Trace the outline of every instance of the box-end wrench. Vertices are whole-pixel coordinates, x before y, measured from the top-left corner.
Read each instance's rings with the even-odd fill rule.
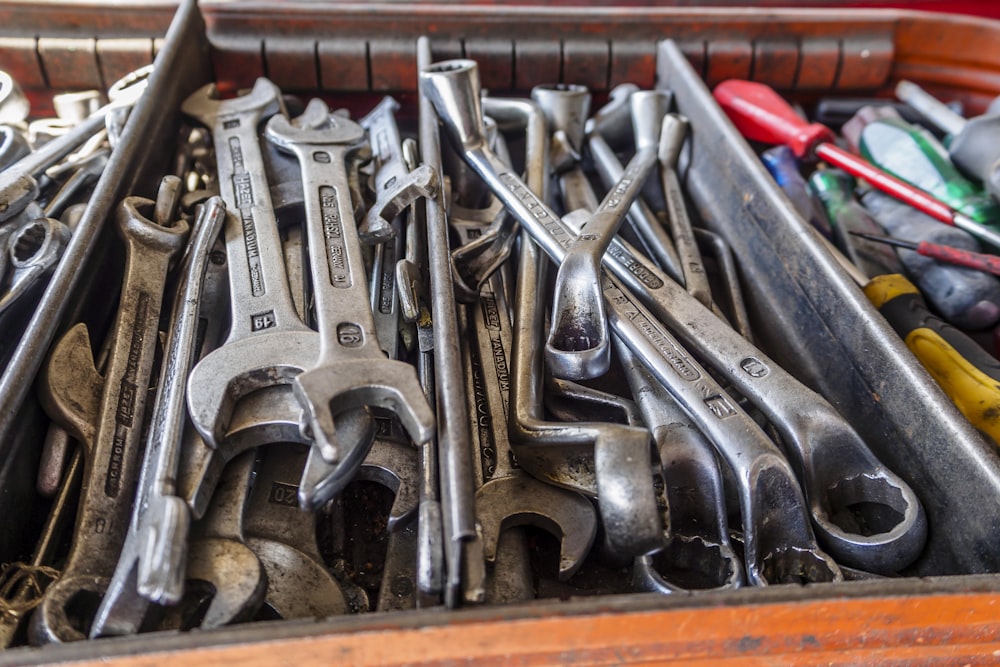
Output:
[[[720,450],[727,458],[739,486],[742,519],[747,537],[745,550],[748,579],[755,584],[788,581],[839,581],[843,577],[834,561],[817,546],[802,493],[787,460],[753,421],[726,394],[722,388],[683,349],[637,299],[604,274],[602,280],[611,325],[660,382],[664,384],[717,447],[729,441],[741,446]],[[550,256],[558,261],[573,238],[573,231],[536,195],[486,150],[481,131],[478,72],[474,61],[448,61],[420,69],[420,85],[441,116],[450,140],[461,146],[467,160]],[[518,318],[518,336],[515,343],[515,377],[526,371],[517,369],[519,339],[528,340],[532,329],[523,322],[538,317],[531,312],[536,294],[526,290],[515,304],[526,309]],[[522,271],[534,262],[531,257],[522,257]],[[527,357],[520,368],[530,368],[531,358]],[[520,297],[524,281],[518,280]],[[516,407],[519,398],[511,396]]]
[[[393,410],[414,442],[422,444],[433,436],[434,416],[422,391],[412,365],[386,358],[380,349],[371,311],[360,241],[353,219],[345,159],[363,137],[363,128],[347,119],[331,115],[322,100],[311,100],[296,128],[280,115],[269,120],[266,131],[267,138],[296,156],[301,167],[307,224],[307,241],[320,337],[320,354],[316,364],[294,379],[293,386],[316,447],[325,461],[340,464],[337,473],[351,477],[363,460],[371,443],[342,442],[337,433],[333,417],[347,409],[374,406]]]
[[[197,589],[199,583],[208,586],[213,597],[201,618],[194,624],[187,618],[182,625],[210,629],[251,619],[264,603],[268,580],[263,564],[257,556],[245,543],[243,526],[249,490],[253,480],[256,451],[247,451],[233,459],[225,468],[207,510],[202,518],[192,523],[189,537],[188,556],[184,575],[188,589]]]
[[[545,358],[550,371],[558,377],[574,380],[592,378],[604,374],[610,366],[611,346],[603,297],[600,288],[601,259],[624,219],[630,205],[637,197],[656,164],[659,139],[659,126],[650,132],[651,119],[661,118],[666,110],[656,97],[632,95],[632,106],[636,131],[636,152],[619,179],[591,215],[583,232],[565,250],[556,275],[550,330],[545,346]],[[583,141],[583,119],[575,121],[576,128],[566,127],[576,118],[585,117],[589,104],[589,93],[577,89],[567,90],[556,87],[537,86],[532,92],[534,98],[542,107],[554,130],[564,132],[571,143],[570,132],[577,135],[576,140]]]
[[[307,454],[307,447],[278,443],[261,448],[256,478],[248,503],[244,524],[246,543],[261,560],[268,578],[266,605],[282,618],[319,618],[346,613],[349,607],[341,585],[324,564],[316,540],[315,516],[298,508],[298,484]]]
[[[46,284],[68,243],[71,234],[69,228],[60,221],[47,217],[32,219],[18,227],[3,246],[4,254],[8,256],[12,270],[2,283],[4,290],[0,298],[0,315],[11,309],[20,300],[28,301],[37,299],[37,294]]]
[[[631,390],[644,421],[652,433],[659,455],[671,517],[672,536],[661,552],[640,556],[633,565],[633,582],[639,590],[669,593],[687,590],[712,590],[736,588],[743,584],[743,568],[730,543],[722,476],[711,444],[686,416],[673,398],[656,382],[638,359],[616,335],[615,346]]]
[[[174,605],[183,595],[184,565],[190,516],[186,503],[176,495],[175,482],[181,450],[183,432],[187,418],[184,393],[188,373],[196,356],[200,304],[213,245],[221,230],[225,214],[225,204],[215,196],[206,202],[196,218],[178,282],[151,421],[149,426],[136,500],[129,529],[114,573],[91,628],[90,636],[134,634],[139,630],[151,602]],[[170,218],[174,212],[164,209],[159,216]]]
[[[625,83],[610,90],[607,104],[596,112],[586,123],[587,146],[597,172],[605,188],[610,188],[621,176],[624,169],[615,151],[609,144],[609,140],[614,141],[625,137],[632,138],[634,133],[631,127],[631,95],[640,89],[635,84]],[[648,251],[648,256],[676,280],[682,280],[681,264],[672,240],[642,197],[633,202],[629,210],[628,220]]]
[[[514,336],[499,275],[495,274],[481,287],[478,303],[469,306],[466,315],[469,360],[467,386],[480,463],[476,495],[477,515],[481,527],[485,558],[494,564],[494,576],[507,566],[496,557],[502,530],[516,526],[531,525],[547,530],[560,542],[559,579],[566,580],[580,568],[590,549],[597,531],[597,518],[592,504],[577,492],[547,484],[532,477],[517,464],[509,439],[507,420],[511,379],[509,364]]]
[[[33,617],[30,632],[33,643],[51,643],[85,638],[89,619],[77,618],[75,626],[70,614],[74,606],[93,602],[91,596],[104,594],[118,558],[128,527],[142,449],[141,436],[148,390],[153,367],[163,290],[170,263],[183,247],[189,226],[182,219],[170,227],[148,219],[156,202],[132,196],[124,200],[116,212],[117,226],[126,243],[126,264],[118,315],[112,330],[113,341],[106,374],[102,379],[95,368],[87,326],[81,323],[70,329],[55,347],[43,378],[47,411],[78,439],[85,450],[84,478],[72,545],[62,577],[49,590]]]
[[[411,169],[405,163],[401,147],[401,139],[394,115],[399,106],[393,98],[386,97],[358,122],[368,131],[375,165],[374,182],[376,201],[366,214],[365,221],[358,229],[359,238],[366,243],[380,243],[388,241],[397,235],[392,222],[417,199],[435,196],[437,173],[427,165],[418,165]]]
[[[283,263],[280,240],[269,193],[257,131],[260,120],[279,111],[280,91],[268,80],[260,78],[249,95],[223,100],[213,99],[214,89],[211,83],[195,92],[182,103],[182,112],[210,128],[215,147],[220,193],[228,208],[224,229],[230,282],[232,317],[230,333],[224,344],[201,359],[190,374],[187,398],[190,417],[208,445],[217,447],[224,441],[237,402],[255,391],[272,386],[289,384],[294,376],[315,364],[319,347],[318,337],[296,314]],[[225,460],[238,453],[227,448]]]
[[[878,461],[854,429],[822,396],[806,387],[642,257],[624,241],[616,240],[607,254],[606,266],[648,304],[651,311],[751,401],[773,423],[806,491],[813,521],[827,548],[844,564],[884,575],[898,571],[919,556],[927,537],[927,520],[918,498],[906,483]]]
[[[452,251],[456,288],[458,295],[466,295],[465,301],[470,302],[474,301],[479,288],[510,255],[520,226],[497,202],[496,211],[490,219],[491,225],[477,237]],[[485,113],[492,118],[504,129],[523,129],[525,134],[525,159],[526,171],[539,170],[547,158],[549,139],[544,115],[537,103],[529,100],[485,97],[482,102]]]

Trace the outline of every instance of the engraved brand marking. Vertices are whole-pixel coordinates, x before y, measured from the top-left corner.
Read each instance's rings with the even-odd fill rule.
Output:
[[[381,283],[379,286],[379,311],[383,314],[391,314],[395,285],[394,265],[390,262],[385,262],[386,269],[381,273]]]
[[[606,198],[606,204],[601,208],[604,210],[610,210],[618,207],[623,200],[623,197],[631,185],[634,179],[632,178],[622,178],[617,185],[612,194],[614,196],[609,199]]]
[[[273,310],[257,314],[251,316],[251,331],[255,332],[258,331],[274,327],[276,325],[276,321]]]
[[[393,155],[388,129],[384,127],[379,127],[374,137],[375,151],[375,155],[381,164],[387,163],[392,159]]]
[[[607,252],[610,256],[619,261],[621,265],[645,285],[651,289],[658,289],[664,286],[663,281],[651,272],[651,270],[619,244],[614,243],[608,248]]]
[[[483,317],[483,321],[486,329],[497,331],[501,330],[501,321],[499,309],[494,296],[492,293],[484,292],[480,294],[480,303]]]
[[[333,186],[324,185],[319,187],[318,194],[322,219],[324,238],[326,242],[328,268],[330,284],[337,288],[351,288],[352,282],[347,263],[346,249],[344,244],[342,223],[338,207],[338,192]]]
[[[467,231],[467,238],[471,240],[472,239],[480,238],[482,234],[482,230],[478,228],[472,228]]]
[[[139,396],[138,376],[148,324],[150,295],[146,292],[140,292],[137,299],[125,369],[119,384],[120,389],[115,415],[115,424],[110,457],[108,462],[104,490],[107,497],[116,498],[121,490],[124,462],[129,436],[135,423],[136,413],[136,402]]]
[[[694,382],[701,378],[700,372],[693,366],[691,361],[675,341],[667,337],[664,331],[656,325],[611,281],[605,277],[603,285],[603,290],[620,316],[633,322],[640,333],[657,348],[661,355],[671,366],[681,378],[689,382]]]
[[[491,336],[490,340],[495,371],[497,376],[498,386],[499,391],[505,395],[509,393],[510,385],[510,379],[509,370],[506,357],[506,351],[503,342],[499,337]],[[506,411],[506,398],[505,400],[505,413]]]
[[[247,259],[252,296],[257,297],[262,296],[265,292],[265,286],[260,261],[260,253],[253,211],[254,197],[251,175],[246,171],[242,149],[240,141],[237,137],[230,137],[229,146],[232,157],[233,172],[232,181],[236,206],[239,212]]]
[[[545,206],[514,174],[505,171],[498,174],[499,179],[527,209],[530,215],[548,231],[555,241],[565,248],[572,244],[573,239],[562,226],[561,222],[549,214]]]
[[[315,151],[312,155],[313,161],[324,164],[329,164],[332,160],[330,154],[324,151]]]
[[[735,408],[724,395],[717,394],[704,399],[706,405],[716,417],[720,420],[735,416],[737,412]]]
[[[241,123],[239,118],[234,119],[223,121],[223,129],[231,129],[238,128]]]
[[[337,328],[337,337],[338,341],[341,346],[353,348],[361,346],[364,341],[364,334],[362,328],[358,325],[354,323],[340,323]]]
[[[285,506],[296,507],[298,503],[297,495],[298,491],[298,486],[280,482],[272,482],[268,497],[269,503]]]
[[[471,357],[472,384],[474,400],[474,407],[475,429],[478,435],[482,473],[484,482],[491,479],[496,469],[496,445],[494,440],[492,419],[489,411],[487,394],[485,389],[482,365],[478,354],[473,350]]]
[[[756,378],[761,378],[765,376],[769,373],[769,368],[760,360],[754,357],[748,357],[743,359],[740,363],[741,368],[750,376]]]

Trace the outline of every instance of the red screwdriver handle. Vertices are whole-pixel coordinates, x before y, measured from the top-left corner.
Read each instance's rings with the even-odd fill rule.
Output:
[[[788,145],[799,159],[809,156],[819,143],[834,141],[835,137],[830,129],[818,123],[808,123],[798,116],[789,104],[770,87],[764,84],[749,81],[730,79],[722,82],[715,87],[713,96],[743,136],[763,143]]]
[[[917,244],[917,252],[922,255],[945,262],[978,270],[1000,276],[1000,256],[985,254],[945,245],[941,245],[922,241]]]

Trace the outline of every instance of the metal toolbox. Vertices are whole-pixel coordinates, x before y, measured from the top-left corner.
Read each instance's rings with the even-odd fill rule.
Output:
[[[386,92],[412,107],[416,81],[416,38],[428,34],[435,58],[467,57],[478,60],[484,86],[494,92],[521,91],[543,82],[582,83],[599,94],[624,81],[673,89],[677,108],[691,119],[693,143],[683,182],[703,223],[727,239],[735,250],[763,350],[832,402],[853,424],[880,458],[926,498],[930,531],[927,550],[907,578],[687,596],[624,595],[506,607],[358,615],[312,622],[270,622],[201,633],[149,635],[5,652],[0,663],[221,661],[386,664],[516,660],[523,662],[640,662],[762,656],[785,662],[876,662],[881,659],[994,660],[1000,637],[994,606],[999,603],[1000,529],[1000,462],[995,449],[964,420],[799,219],[741,138],[711,101],[707,87],[728,77],[752,78],[804,99],[825,92],[864,94],[885,92],[896,78],[909,78],[980,108],[1000,91],[1000,23],[903,11],[761,10],[748,9],[472,7],[239,2],[184,2],[129,7],[8,3],[0,7],[0,65],[40,100],[56,89],[99,87],[156,55],[158,68],[86,215],[99,246],[111,205],[127,193],[150,195],[177,133],[179,101],[208,80],[235,91],[266,75],[290,93],[313,93],[361,110]],[[5,560],[15,560],[31,547],[32,517],[13,508],[29,503],[40,412],[27,385],[34,372],[27,363],[0,381],[3,512],[6,521],[0,541]],[[66,326],[86,304],[50,315]],[[83,273],[99,265],[99,253],[92,255]],[[34,340],[43,354],[48,341]]]

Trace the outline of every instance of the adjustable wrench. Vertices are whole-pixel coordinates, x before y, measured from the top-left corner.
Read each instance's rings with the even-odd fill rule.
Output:
[[[833,560],[817,547],[801,492],[788,462],[749,416],[730,400],[721,387],[687,354],[659,322],[630,294],[605,274],[602,283],[611,325],[660,382],[664,383],[716,446],[731,440],[743,444],[739,455],[727,457],[738,482],[745,533],[748,580],[759,585],[777,581],[837,581],[843,577]],[[574,234],[560,218],[485,148],[481,131],[478,74],[474,61],[449,61],[421,69],[420,85],[441,116],[450,139],[462,148],[467,160],[551,257],[560,261]],[[529,340],[532,329],[527,320],[541,321],[531,310],[538,282],[531,280],[532,288],[524,288],[524,277],[518,281],[518,336],[515,343],[515,377],[533,371],[531,356],[519,357],[518,346]],[[522,272],[533,262],[532,257],[522,257]],[[519,459],[523,465],[533,452],[527,451]],[[533,392],[532,388],[515,386],[519,391]],[[514,394],[515,415],[520,398]],[[532,396],[526,399],[530,415]]]
[[[569,579],[582,565],[597,533],[597,519],[592,504],[579,493],[544,483],[530,476],[517,465],[508,436],[507,415],[509,408],[510,369],[508,363],[511,354],[513,338],[506,302],[499,275],[495,273],[481,288],[478,303],[468,307],[468,351],[471,362],[467,364],[469,400],[474,417],[473,432],[477,436],[480,466],[476,498],[485,558],[494,564],[494,573],[507,566],[496,557],[501,532],[506,528],[523,525],[533,525],[547,530],[561,542],[559,576],[561,580]]]
[[[921,503],[907,484],[878,461],[858,434],[822,396],[803,385],[641,256],[625,242],[617,239],[606,257],[606,266],[648,304],[650,311],[724,376],[773,423],[809,497],[811,517],[827,548],[846,565],[881,574],[897,572],[919,556],[927,537],[927,522]]]
[[[153,410],[132,519],[115,571],[91,629],[91,638],[107,634],[133,634],[139,630],[150,601],[162,604],[173,604],[179,601],[183,592],[184,564],[190,515],[186,503],[175,494],[175,482],[186,417],[183,395],[188,372],[196,353],[200,303],[213,245],[221,230],[226,208],[220,198],[212,198],[205,204],[197,218],[181,272],[165,349],[161,375]],[[170,216],[172,211],[161,211],[161,216]]]
[[[345,410],[370,406],[386,407],[395,413],[412,439],[420,445],[433,436],[434,416],[421,389],[414,368],[407,363],[385,358],[380,349],[370,306],[360,241],[354,222],[344,160],[363,136],[363,128],[347,119],[331,115],[322,100],[312,100],[299,120],[301,127],[292,126],[282,115],[269,120],[266,131],[268,139],[296,156],[301,166],[307,223],[307,241],[321,344],[318,362],[293,380],[295,394],[301,404],[316,448],[327,462],[341,464],[335,474],[351,477],[364,458],[370,443],[342,442],[335,429],[334,417]]]
[[[182,248],[189,228],[182,219],[171,228],[146,219],[156,202],[138,197],[126,198],[116,212],[117,224],[126,244],[126,267],[107,371],[103,379],[96,371],[86,324],[75,325],[56,345],[42,380],[46,385],[46,410],[79,440],[85,452],[84,477],[73,542],[62,578],[50,588],[32,619],[31,634],[33,644],[83,639],[90,621],[79,617],[75,626],[69,615],[74,606],[104,592],[125,539],[137,478],[137,464],[142,452],[141,435],[154,357],[163,287],[171,261]]]
[[[340,584],[323,563],[316,540],[315,517],[310,513],[303,513],[298,506],[298,486],[307,453],[304,447],[281,443],[261,448],[256,480],[248,502],[244,523],[247,544],[260,559],[267,574],[266,604],[282,618],[317,618],[346,613],[348,605]]]
[[[665,110],[657,97],[632,95],[637,150],[618,181],[592,213],[583,233],[565,249],[556,278],[551,327],[545,347],[545,361],[553,374],[564,379],[583,379],[596,377],[608,371],[611,351],[606,314],[599,280],[601,259],[624,219],[630,205],[638,196],[644,183],[656,164],[659,136],[658,127],[652,132],[646,131],[651,123],[646,119],[663,117]],[[538,86],[532,92],[534,99],[540,104],[554,130],[561,133],[573,149],[572,140],[582,141],[586,113],[589,108],[589,94],[586,89]],[[566,127],[576,118],[575,127]]]
[[[198,623],[198,628],[209,629],[251,619],[264,602],[268,581],[264,567],[259,558],[245,543],[243,527],[249,489],[252,483],[256,453],[249,450],[234,459],[226,466],[207,510],[202,518],[191,525],[184,578],[188,584],[199,582],[209,585],[213,595],[212,599]]]
[[[358,230],[359,238],[367,243],[379,243],[388,241],[397,234],[392,222],[417,199],[433,197],[436,187],[437,173],[427,165],[419,165],[411,169],[404,162],[400,136],[393,113],[399,108],[397,102],[390,97],[386,97],[359,122],[368,132],[375,162],[374,181],[376,200],[366,215],[365,222]]]

